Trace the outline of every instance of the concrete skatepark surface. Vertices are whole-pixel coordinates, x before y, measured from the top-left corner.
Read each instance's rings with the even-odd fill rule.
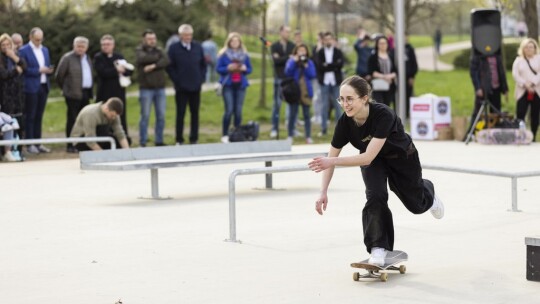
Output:
[[[390,193],[389,204],[394,216],[396,248],[409,254],[406,274],[392,273],[387,282],[353,282],[350,263],[369,257],[363,244],[361,213],[365,199],[362,178],[358,167],[336,169],[329,193],[330,200],[326,215],[320,217],[313,208],[319,192],[320,174],[305,171],[273,175],[276,191],[256,190],[264,185],[264,175],[237,177],[237,237],[242,244],[223,241],[229,236],[227,184],[229,174],[233,169],[263,166],[258,163],[165,169],[160,171],[160,193],[173,199],[160,201],[137,199],[150,194],[150,175],[148,171],[113,172],[79,170],[79,159],[0,163],[0,303],[42,304],[73,303],[113,303],[121,298],[124,304],[147,303],[376,303],[540,303],[540,283],[525,280],[525,236],[540,236],[540,177],[518,179],[518,206],[521,212],[508,212],[511,206],[510,179],[504,178],[424,170],[424,177],[433,181],[446,209],[443,220],[435,220],[430,213],[415,215],[408,212],[394,194]],[[540,166],[540,146],[487,146],[457,142],[424,142],[416,141],[422,163],[512,171],[538,170]],[[293,146],[293,151],[318,151],[327,149],[327,145]],[[341,155],[358,153],[348,145]],[[273,165],[301,164],[301,162],[277,162]]]

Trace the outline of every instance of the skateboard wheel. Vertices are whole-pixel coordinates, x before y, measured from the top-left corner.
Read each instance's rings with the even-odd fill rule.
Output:
[[[353,272],[353,280],[355,281],[359,281],[359,276],[360,278],[359,272],[355,272],[354,274]]]
[[[387,273],[383,273],[380,275],[380,279],[382,282],[386,282],[388,279],[388,275]]]
[[[406,266],[404,265],[400,265],[399,270],[400,274],[405,274],[406,270]]]

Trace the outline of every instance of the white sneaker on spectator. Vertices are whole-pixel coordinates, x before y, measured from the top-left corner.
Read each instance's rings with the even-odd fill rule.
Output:
[[[37,148],[40,153],[50,153],[51,151],[50,149],[43,145],[39,145]]]
[[[224,143],[229,143],[229,136],[226,135],[221,137],[221,142]]]
[[[306,138],[306,143],[309,144],[313,144],[313,140],[310,138]]]
[[[371,250],[371,256],[369,259],[368,263],[371,264],[375,265],[382,266],[385,264],[385,258],[387,254],[387,250],[383,248],[375,247],[374,246]]]
[[[302,137],[303,135],[304,134],[299,131],[295,129],[294,132],[294,137]]]
[[[277,136],[277,131],[275,130],[271,130],[270,134],[270,138],[276,138]]]
[[[7,123],[3,125],[1,129],[1,132],[5,132],[13,130],[13,126],[11,124]]]
[[[13,155],[11,152],[12,151],[6,151],[4,155],[3,160],[9,162],[16,162],[17,160]]]
[[[431,214],[437,219],[439,219],[443,218],[444,214],[444,206],[442,202],[435,193],[432,207],[430,209]]]
[[[27,149],[26,149],[28,153],[33,154],[38,154],[40,153],[37,147],[33,145],[31,145],[27,146]]]

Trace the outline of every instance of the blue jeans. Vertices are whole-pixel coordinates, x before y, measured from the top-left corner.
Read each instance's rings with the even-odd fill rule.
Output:
[[[210,82],[214,81],[215,68],[215,64],[213,63],[207,63],[207,68],[206,72],[205,81],[206,83],[210,83]]]
[[[37,93],[25,93],[25,139],[37,139],[41,138],[42,128],[42,120],[44,113],[47,101],[48,93],[48,88],[46,84],[41,84]]]
[[[310,105],[305,105],[300,102],[296,102],[298,103],[290,104],[289,110],[290,109],[288,124],[288,137],[294,137],[294,132],[300,106],[302,108],[304,121],[305,135],[306,139],[311,137],[311,126],[310,109]]]
[[[234,126],[235,128],[240,126],[242,121],[242,110],[246,92],[245,88],[226,86],[223,88],[224,112],[222,122],[222,132],[223,136],[228,135],[228,131],[230,124],[232,115],[234,114]]]
[[[139,127],[140,145],[146,145],[148,137],[147,130],[152,103],[154,105],[156,117],[155,134],[155,144],[163,144],[163,133],[165,125],[165,117],[166,101],[165,88],[160,89],[140,89],[139,96],[139,100],[141,107],[141,117],[139,123]]]
[[[278,131],[279,121],[280,111],[282,102],[281,95],[281,86],[280,88],[281,79],[275,78],[274,81],[274,95],[273,106],[271,122],[272,122],[272,130],[277,132]],[[285,111],[286,117],[287,119],[289,115],[289,108],[288,104],[286,104],[287,106]]]
[[[322,105],[321,109],[322,111],[321,115],[322,119],[322,133],[325,134],[327,133],[327,122],[329,114],[329,109],[330,103],[336,112],[334,113],[336,122],[340,117],[342,113],[342,109],[336,100],[339,96],[339,85],[321,85],[321,101]]]

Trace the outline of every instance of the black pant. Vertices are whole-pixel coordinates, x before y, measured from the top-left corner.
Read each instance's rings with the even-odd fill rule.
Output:
[[[415,151],[406,158],[402,157],[390,159],[380,157],[376,157],[369,166],[365,166],[361,168],[363,178],[366,189],[366,195],[367,201],[363,210],[362,218],[364,233],[364,242],[369,253],[373,247],[384,248],[391,251],[394,249],[394,231],[392,214],[388,206],[388,200],[387,181],[391,189],[411,213],[418,214],[423,213],[430,209],[433,204],[434,194],[434,187],[431,181],[422,178],[422,172],[418,152]]]
[[[189,103],[190,114],[191,118],[190,128],[189,143],[197,143],[198,139],[199,119],[200,97],[200,91],[193,92],[185,91],[177,89],[175,98],[176,104],[176,143],[183,143],[184,141],[183,135],[184,125],[184,120],[186,111],[186,107]]]
[[[540,116],[540,98],[535,92],[533,100],[529,101],[527,99],[527,92],[517,101],[516,116],[518,119],[525,120],[526,113],[529,107],[531,108],[530,117],[531,130],[533,134],[533,141],[535,141],[536,134],[538,129]]]
[[[116,147],[120,147],[120,144],[118,140],[114,135],[113,131],[110,125],[106,124],[107,125],[98,125],[96,128],[96,136],[99,137],[107,137],[109,136],[114,138],[115,139]],[[77,143],[75,148],[79,151],[86,151],[93,150],[86,144],[88,143]],[[98,145],[103,149],[111,149],[111,144],[108,142],[97,142]]]
[[[387,91],[373,91],[372,93],[372,97],[376,102],[383,103],[388,106],[392,108],[392,103],[395,110],[395,93],[396,93],[395,89],[391,86],[391,88]]]
[[[92,95],[91,89],[83,89],[83,95],[81,99],[74,99],[66,97],[67,110],[66,131],[66,137],[69,137],[77,117],[79,113],[85,106],[89,104],[89,100],[91,99]],[[72,146],[72,144],[68,144],[68,148]]]
[[[414,93],[413,88],[414,87],[409,84],[409,79],[407,79],[406,82],[406,117],[409,118],[410,116],[410,99],[413,95]]]

